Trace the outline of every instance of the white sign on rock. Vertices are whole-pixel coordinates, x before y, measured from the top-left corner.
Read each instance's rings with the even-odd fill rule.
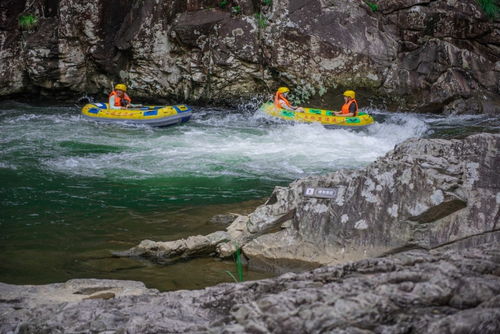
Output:
[[[308,197],[325,198],[335,198],[337,194],[337,189],[333,188],[321,188],[307,187],[304,192],[304,196]]]

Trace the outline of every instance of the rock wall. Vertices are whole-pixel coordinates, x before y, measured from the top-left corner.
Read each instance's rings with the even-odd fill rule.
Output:
[[[17,94],[38,93],[51,96],[93,94],[102,97],[115,82],[124,82],[130,85],[132,96],[153,99],[176,99],[189,102],[200,101],[219,102],[270,94],[280,85],[287,85],[294,89],[295,99],[330,107],[344,88],[357,89],[365,106],[374,95],[372,102],[383,103],[390,109],[454,113],[496,113],[500,108],[500,45],[499,22],[485,16],[475,0],[456,1],[416,0],[374,0],[379,9],[373,12],[365,2],[345,0],[276,0],[271,2],[256,0],[127,1],[123,0],[91,0],[83,3],[72,0],[4,0],[0,6],[0,98]],[[36,28],[21,30],[17,24],[18,16],[32,14],[39,18]]]
[[[500,332],[500,243],[493,243],[464,251],[409,251],[393,256],[360,261],[299,274],[290,273],[277,278],[236,284],[223,284],[201,290],[160,293],[154,290],[144,290],[140,283],[99,280],[72,280],[67,283],[44,286],[17,286],[0,284],[0,333],[287,333],[438,333],[442,334],[471,333],[491,334]],[[117,291],[122,291],[121,295],[113,296]]]

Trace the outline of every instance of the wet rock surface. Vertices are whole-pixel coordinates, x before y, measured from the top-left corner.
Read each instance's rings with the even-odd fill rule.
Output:
[[[50,295],[59,295],[61,290],[79,296],[78,291],[95,295],[102,287],[113,284],[105,280],[93,280],[93,284],[68,289],[68,283],[42,286],[26,286],[0,285],[0,333],[89,333],[93,332],[122,333],[315,333],[323,332],[342,333],[493,333],[500,331],[500,243],[492,243],[464,250],[437,251],[413,250],[386,257],[368,259],[336,266],[326,267],[299,274],[288,273],[277,278],[237,284],[223,284],[201,290],[160,293],[154,289],[135,296],[125,295],[100,299],[64,298],[55,301],[45,292],[51,290]]]
[[[226,232],[222,231],[218,231],[204,236],[198,235],[175,241],[159,242],[148,240],[144,240],[137,246],[129,250],[122,252],[115,252],[114,255],[117,256],[136,257],[141,256],[147,258],[152,258],[160,261],[163,259],[171,259],[196,256],[207,256],[215,253],[217,245],[230,240],[230,235]]]
[[[341,103],[339,95],[346,88],[357,89],[364,106],[373,95],[380,98],[372,101],[392,109],[451,113],[497,113],[500,108],[499,86],[500,78],[500,44],[499,21],[486,16],[475,0],[455,1],[379,0],[375,12],[364,1],[286,0],[266,2],[252,0],[222,1],[204,0],[156,2],[152,1],[131,2],[116,0],[93,0],[83,3],[72,0],[28,1],[6,0],[0,6],[0,96],[28,94],[55,96],[92,94],[101,98],[108,94],[113,82],[124,82],[128,84],[134,97],[158,100],[179,100],[183,102],[208,101],[222,102],[268,95],[281,85],[291,85],[297,100],[305,101],[314,96],[310,103],[332,108]],[[39,21],[30,29],[20,27],[17,19],[23,15],[34,15]]]

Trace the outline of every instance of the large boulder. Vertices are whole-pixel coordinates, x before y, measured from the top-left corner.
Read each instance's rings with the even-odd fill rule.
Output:
[[[160,293],[154,290],[143,290],[143,294],[114,296],[101,292],[117,284],[106,280],[87,282],[84,287],[71,283],[42,286],[19,286],[0,284],[0,333],[224,333],[440,333],[444,334],[461,333],[493,334],[500,332],[500,253],[499,242],[461,251],[436,251],[412,250],[388,257],[369,259],[337,266],[323,268],[300,274],[289,273],[277,278],[236,284],[223,284],[201,290]],[[90,294],[95,298],[81,298]]]
[[[293,211],[290,226],[275,233],[258,237],[243,246],[243,251],[250,259],[250,264],[258,267],[282,269],[286,263],[336,263],[376,256],[411,248],[433,249],[452,245],[459,247],[464,244],[471,245],[494,240],[500,241],[500,231],[498,224],[500,217],[500,173],[494,166],[500,165],[500,135],[481,134],[471,136],[462,140],[426,139],[410,139],[397,146],[394,150],[362,170],[353,171],[345,170],[322,176],[314,176],[294,182],[286,190],[279,188],[272,197],[287,199],[259,208],[255,212],[267,212],[265,216],[259,215],[259,222],[276,221],[276,216]],[[333,188],[337,195],[331,199],[316,198],[304,196],[305,190],[312,187]]]

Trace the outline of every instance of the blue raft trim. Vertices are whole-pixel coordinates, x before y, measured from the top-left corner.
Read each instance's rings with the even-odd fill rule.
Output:
[[[158,110],[154,109],[156,110],[153,110],[146,112],[143,113],[144,116],[154,116],[158,115]]]
[[[97,114],[99,113],[100,109],[96,108],[90,108],[88,111],[88,113]]]

